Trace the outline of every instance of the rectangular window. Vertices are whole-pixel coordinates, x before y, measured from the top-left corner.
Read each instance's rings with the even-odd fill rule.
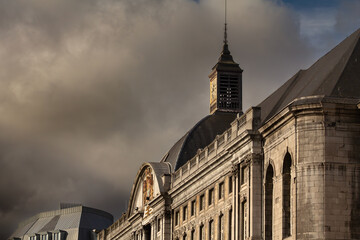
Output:
[[[228,185],[229,189],[229,193],[232,193],[233,185],[232,176],[229,176],[229,180]]]
[[[247,169],[246,167],[242,167],[241,170],[241,174],[240,179],[241,181],[241,185],[245,183],[246,183],[247,179]]]
[[[161,218],[158,218],[157,223],[157,231],[160,232],[161,230]]]
[[[188,212],[188,208],[189,207],[185,206],[183,208],[183,220],[184,222],[187,218]]]
[[[195,215],[196,207],[196,200],[193,200],[191,203],[191,216],[194,216]]]
[[[200,196],[200,200],[199,204],[200,206],[199,205],[200,211],[204,209],[205,199],[204,194]]]
[[[195,240],[195,229],[192,229],[191,232],[191,239],[189,240]]]
[[[214,199],[214,188],[210,188],[212,189],[209,189],[208,201],[208,205],[211,205],[213,203]]]
[[[232,236],[232,209],[229,210],[228,223],[228,240],[231,240]]]
[[[179,211],[176,211],[175,216],[175,226],[177,226],[178,225],[180,220],[180,216]]]
[[[222,182],[218,184],[220,185],[219,186],[218,199],[222,199],[224,196],[224,183]]]

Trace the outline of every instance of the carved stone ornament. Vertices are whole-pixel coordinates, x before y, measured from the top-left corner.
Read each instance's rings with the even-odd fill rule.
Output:
[[[245,193],[244,193],[240,195],[240,202],[242,202],[246,201],[247,198]]]
[[[143,205],[145,205],[150,201],[153,199],[153,194],[154,196],[153,189],[153,177],[152,170],[150,167],[146,169],[144,173],[143,184]]]
[[[232,165],[232,170],[231,171],[233,175],[235,175],[239,172],[237,163],[236,165]]]
[[[153,211],[153,209],[148,205],[145,206],[144,214],[144,218],[145,218],[151,215]]]

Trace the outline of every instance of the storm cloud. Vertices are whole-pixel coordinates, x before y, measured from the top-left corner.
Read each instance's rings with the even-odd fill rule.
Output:
[[[209,83],[207,78],[221,51],[223,35],[223,0],[203,0],[198,2],[187,0],[17,0],[0,0],[0,195],[0,239],[8,237],[20,221],[39,212],[57,208],[59,202],[75,202],[109,211],[117,217],[125,210],[133,181],[138,169],[143,162],[159,161],[169,148],[194,124],[208,113]],[[230,51],[243,70],[243,92],[244,109],[257,104],[301,68],[305,68],[323,52],[317,50],[300,31],[301,19],[297,14],[279,1],[259,0],[243,0],[239,1],[229,1],[228,21]],[[349,1],[335,14],[334,30],[349,35],[354,29],[354,21],[359,19],[353,6],[360,7],[356,2]],[[352,15],[344,14],[345,9],[352,9]]]

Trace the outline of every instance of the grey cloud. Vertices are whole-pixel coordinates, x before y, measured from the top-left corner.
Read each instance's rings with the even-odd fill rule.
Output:
[[[221,1],[210,0],[197,2],[182,0],[142,0],[120,1],[111,0],[73,1],[16,0],[10,1],[0,1],[0,63],[2,67],[0,74],[0,153],[1,175],[0,239],[7,237],[20,221],[38,212],[56,208],[60,201],[79,202],[109,211],[118,217],[125,208],[136,172],[143,161],[159,161],[175,141],[208,112],[208,76],[221,51],[223,28],[223,5]],[[235,59],[244,70],[244,109],[257,104],[301,67],[306,66],[313,57],[312,50],[299,34],[299,22],[289,9],[266,0],[229,1],[229,33],[230,49]]]
[[[341,1],[340,8],[341,9],[337,12],[335,28],[337,32],[341,32],[342,34],[347,35],[352,32],[359,28],[360,24],[360,17],[358,13],[360,12],[360,2],[355,0],[343,0],[345,1]]]

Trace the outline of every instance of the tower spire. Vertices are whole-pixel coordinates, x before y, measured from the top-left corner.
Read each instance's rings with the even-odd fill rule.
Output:
[[[224,44],[227,44],[227,0],[225,0],[225,21],[224,36]]]
[[[227,33],[227,0],[224,0],[225,8],[224,7],[225,12],[224,25],[224,33],[223,48],[220,56],[216,65],[212,69],[212,71],[209,76],[210,80],[210,113],[212,114],[218,112],[223,112],[242,113],[242,74],[243,70],[239,66],[234,60],[229,50],[228,44]]]

